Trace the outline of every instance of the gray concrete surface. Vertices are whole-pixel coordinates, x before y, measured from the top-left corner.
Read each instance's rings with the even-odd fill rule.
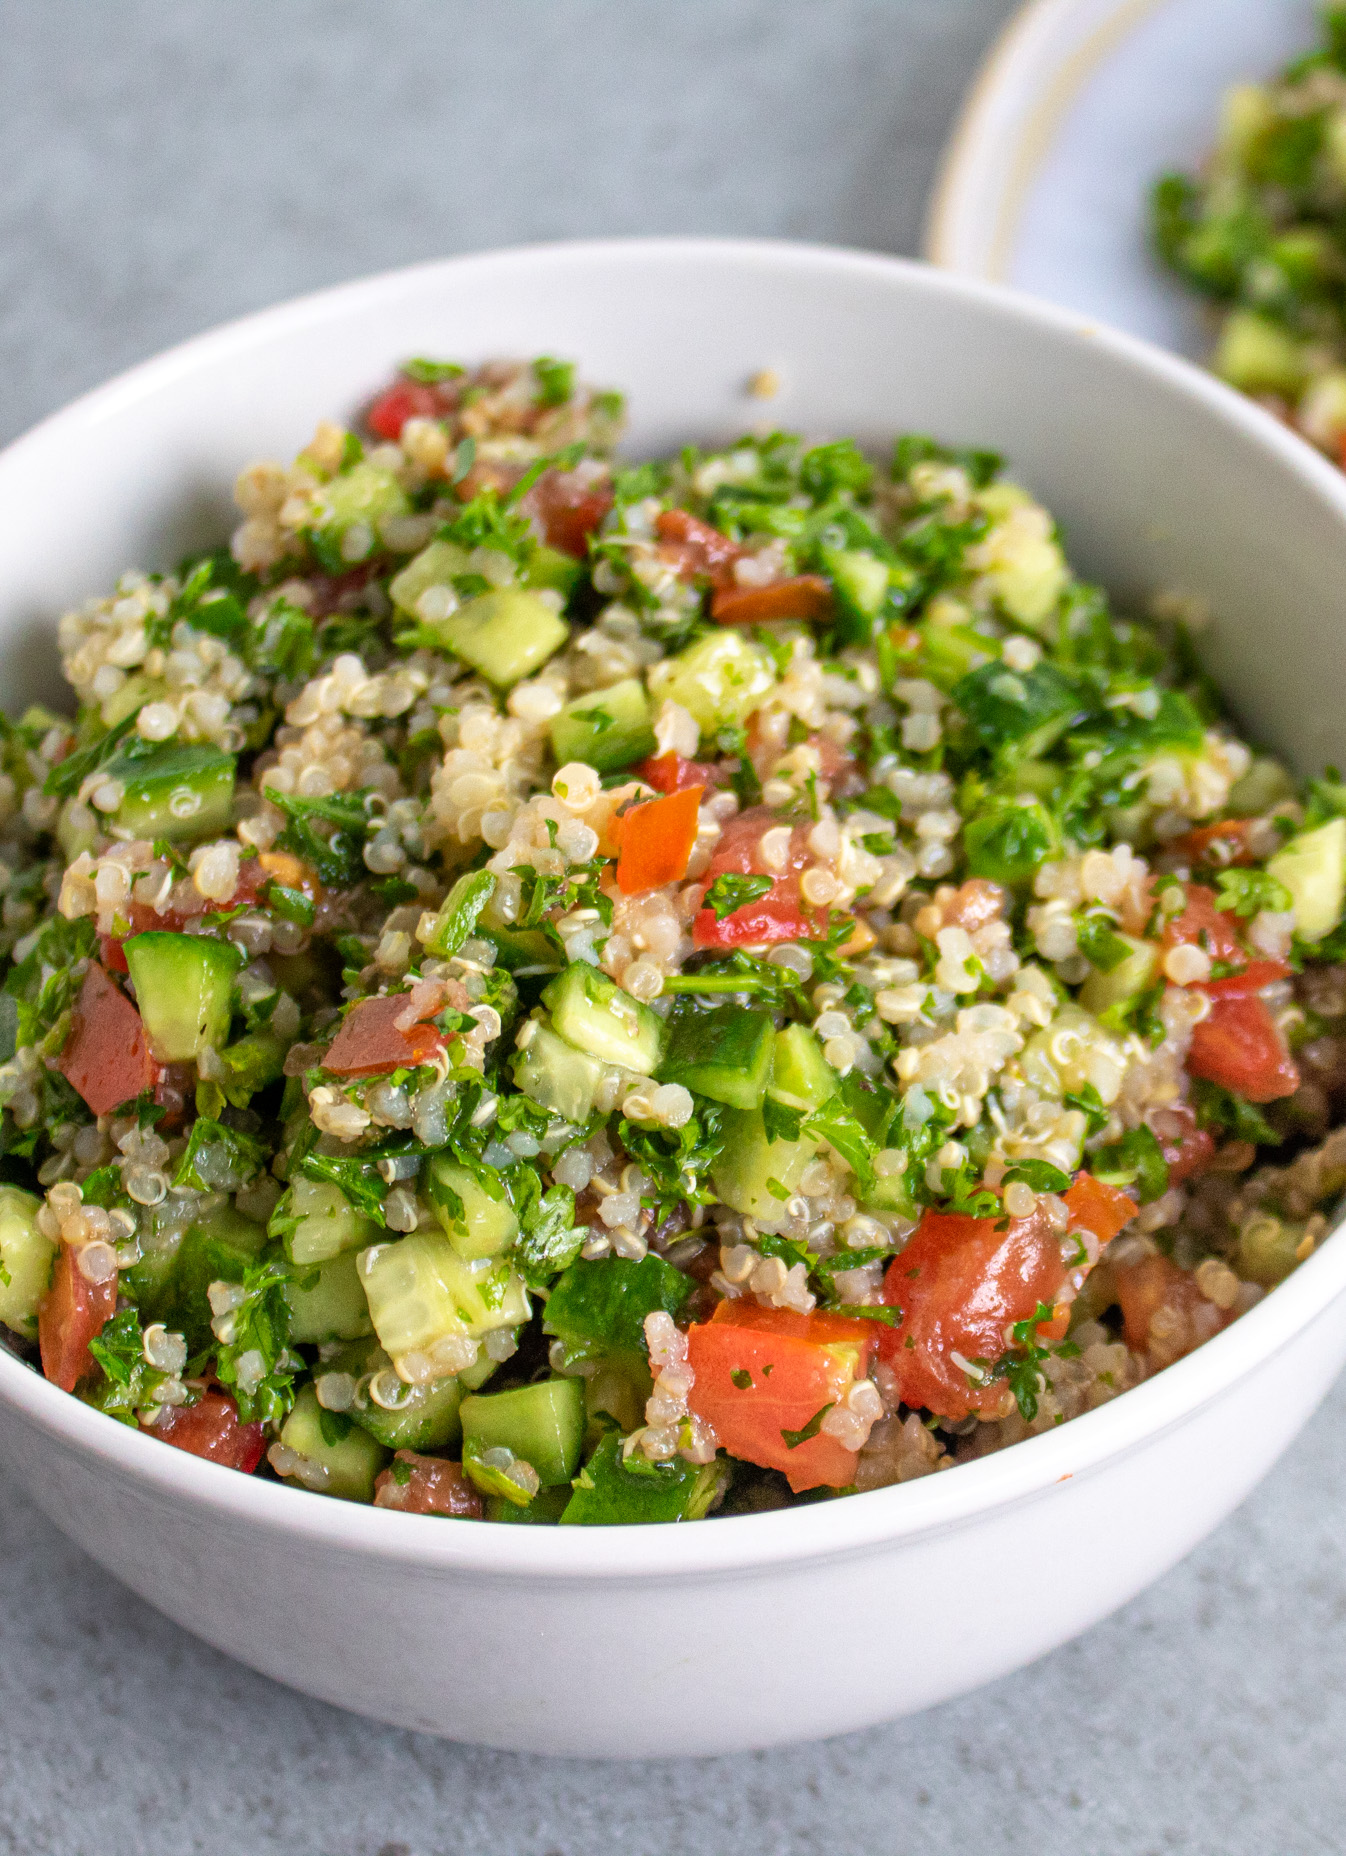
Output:
[[[416,258],[523,239],[643,231],[751,232],[914,250],[926,191],[955,102],[1010,0],[228,0],[0,0],[0,435],[7,436],[116,369],[224,317],[327,282]],[[1116,1618],[1026,1673],[921,1718],[838,1741],[759,1756],[618,1768],[511,1758],[383,1729],[290,1694],[222,1659],[149,1611],[70,1547],[13,1491],[0,1487],[0,1852],[31,1856],[621,1856],[804,1856],[805,1852],[1070,1856],[1287,1856],[1342,1849],[1346,1578],[1339,1541],[1346,1504],[1342,1414],[1326,1410],[1252,1502],[1184,1566]]]

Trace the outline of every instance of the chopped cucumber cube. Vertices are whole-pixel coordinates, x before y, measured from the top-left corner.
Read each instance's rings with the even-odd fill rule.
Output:
[[[461,1436],[459,1413],[464,1387],[458,1377],[446,1377],[411,1387],[399,1381],[392,1409],[380,1404],[369,1395],[369,1388],[381,1372],[388,1377],[378,1382],[381,1396],[392,1390],[386,1379],[396,1378],[388,1355],[377,1347],[369,1353],[358,1376],[366,1386],[366,1398],[351,1411],[357,1423],[385,1446],[393,1450],[436,1451],[455,1447]]]
[[[346,1251],[314,1269],[315,1280],[287,1284],[285,1294],[291,1310],[291,1339],[298,1343],[318,1343],[359,1338],[373,1331],[362,1283],[358,1274],[356,1252]]]
[[[304,1486],[347,1500],[369,1503],[373,1500],[375,1480],[391,1453],[344,1414],[324,1412],[311,1385],[303,1387],[281,1430],[280,1443],[303,1460],[294,1475]]]
[[[1284,885],[1293,898],[1296,931],[1300,939],[1311,944],[1324,939],[1339,922],[1346,897],[1346,818],[1337,817],[1292,839],[1268,861],[1267,873]]]
[[[544,1488],[570,1483],[578,1467],[585,1428],[584,1380],[576,1377],[554,1377],[542,1382],[501,1393],[471,1396],[463,1400],[461,1412],[465,1457],[471,1450],[479,1454],[496,1447],[507,1448],[534,1468]]]
[[[573,1493],[569,1486],[550,1489],[542,1488],[530,1502],[522,1506],[504,1497],[490,1496],[486,1504],[486,1519],[492,1523],[557,1524]]]
[[[883,610],[890,583],[890,569],[888,563],[864,549],[824,549],[821,553],[821,563],[832,579],[839,611],[847,634],[856,640],[866,642],[872,637],[876,622]]]
[[[705,735],[711,735],[724,726],[743,721],[774,686],[776,679],[767,653],[733,629],[725,629],[703,637],[681,653],[654,666],[647,675],[650,697],[657,703],[674,700],[691,713]]]
[[[550,732],[558,766],[581,761],[602,773],[625,767],[652,754],[656,745],[648,699],[640,679],[632,678],[574,699],[552,720]]]
[[[838,1074],[826,1060],[816,1035],[805,1025],[793,1023],[775,1035],[770,1078],[766,1093],[784,1105],[808,1112],[820,1107],[840,1088]]]
[[[535,549],[527,562],[523,576],[524,585],[538,590],[551,589],[568,598],[581,578],[583,570],[581,562],[574,556],[543,543]]]
[[[108,775],[122,784],[125,793],[112,822],[112,835],[117,838],[180,841],[217,835],[228,827],[232,815],[236,759],[207,744],[167,747],[151,757],[136,761],[114,758],[107,768]]]
[[[1234,387],[1248,393],[1273,393],[1296,399],[1309,379],[1310,367],[1306,344],[1280,323],[1251,309],[1234,309],[1225,319],[1212,363],[1213,370]]]
[[[514,587],[493,590],[469,600],[456,611],[430,625],[443,647],[464,660],[501,688],[508,687],[540,668],[568,641],[569,626],[540,594]]]
[[[706,1515],[725,1485],[727,1470],[718,1460],[698,1467],[677,1459],[668,1463],[652,1464],[637,1451],[623,1460],[621,1438],[611,1434],[602,1441],[574,1482],[574,1494],[560,1517],[562,1525],[618,1525],[699,1520]]]
[[[562,1039],[548,1026],[534,1019],[536,1027],[523,1051],[515,1058],[514,1080],[522,1093],[566,1121],[582,1126],[592,1114],[597,1096],[610,1075],[608,1066]]]
[[[775,1035],[772,1019],[768,1012],[726,1005],[704,1011],[690,1001],[681,1002],[670,1022],[669,1047],[659,1073],[663,1082],[680,1084],[702,1095],[737,1108],[752,1109],[761,1105],[771,1067]]]
[[[167,1326],[184,1334],[192,1353],[211,1343],[211,1310],[208,1291],[212,1282],[242,1282],[249,1267],[256,1263],[266,1243],[266,1228],[247,1218],[226,1203],[187,1230],[172,1256],[171,1268],[162,1276],[154,1306],[137,1289],[133,1279],[130,1285],[141,1301],[142,1312],[164,1321]]]
[[[37,1309],[48,1288],[57,1244],[37,1230],[36,1217],[43,1201],[13,1185],[0,1188],[0,1321],[13,1331],[30,1339],[37,1334]]]
[[[558,971],[565,964],[565,957],[543,931],[537,929],[519,930],[506,927],[484,926],[478,931],[496,948],[496,964],[518,977],[525,977]]]
[[[761,1110],[733,1110],[724,1120],[725,1147],[712,1175],[716,1193],[730,1208],[753,1218],[764,1230],[779,1230],[786,1220],[785,1202],[797,1192],[804,1170],[819,1151],[820,1143],[812,1139],[768,1141]]]
[[[273,1230],[280,1229],[285,1222],[285,1213],[299,1221],[284,1235],[286,1253],[295,1264],[306,1265],[324,1263],[344,1252],[359,1249],[374,1238],[376,1228],[372,1221],[356,1212],[339,1188],[333,1183],[314,1180],[300,1174],[294,1178],[280,1219],[273,1221]]]
[[[414,557],[389,583],[389,593],[396,607],[414,619],[424,619],[419,603],[422,595],[432,587],[452,589],[455,578],[470,571],[468,551],[448,540],[434,540]]]
[[[584,961],[573,962],[543,991],[543,1002],[550,1008],[554,1030],[570,1044],[604,1061],[645,1076],[654,1073],[664,1038],[664,1022],[602,972]]]
[[[517,1326],[528,1319],[531,1311],[523,1281],[505,1266],[486,1260],[473,1264],[462,1260],[443,1233],[417,1230],[399,1241],[370,1246],[359,1254],[359,1267],[375,1330],[401,1375],[413,1382],[433,1375],[422,1370],[437,1342],[452,1336],[479,1337],[497,1328]]]
[[[1087,975],[1079,991],[1078,998],[1085,1011],[1099,1018],[1107,1011],[1136,996],[1153,983],[1158,964],[1159,949],[1156,943],[1125,935],[1118,931],[1116,936],[1130,951],[1107,972],[1095,969]]]
[[[153,930],[130,938],[123,945],[130,975],[135,987],[138,1007],[156,1057],[163,1062],[193,1062],[205,1048],[221,1046],[227,1038],[235,976],[245,963],[246,956],[230,942],[205,936]]]
[[[324,486],[315,498],[308,537],[321,566],[336,574],[368,558],[380,545],[380,528],[384,522],[407,515],[412,510],[408,496],[392,473],[362,460]]]
[[[425,1182],[426,1192],[455,1251],[468,1262],[504,1253],[518,1235],[518,1220],[501,1183],[497,1185],[498,1197],[493,1195],[476,1176],[446,1156],[438,1155],[429,1162]]]

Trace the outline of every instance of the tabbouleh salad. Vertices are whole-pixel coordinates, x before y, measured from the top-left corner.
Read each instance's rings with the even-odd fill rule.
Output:
[[[1127,619],[1069,571],[1051,518],[985,454],[904,436],[885,457],[778,433],[635,465],[614,457],[623,403],[549,358],[529,364],[410,362],[352,431],[324,422],[298,459],[244,470],[233,542],[168,574],[133,572],[59,624],[75,720],[35,708],[3,728],[0,1309],[12,1349],[111,1419],[236,1470],[399,1511],[519,1523],[612,1524],[751,1512],[914,1480],[1015,1442],[1106,1402],[1217,1334],[1313,1252],[1346,1171],[1346,789],[1333,774],[1301,785],[1232,731],[1173,601]]]
[[[1323,10],[1321,43],[1266,84],[1240,83],[1225,95],[1217,143],[1201,175],[1167,174],[1154,187],[1151,204],[1152,233],[1161,260],[1218,307],[1219,329],[1212,365],[1231,384],[1256,397],[1336,461],[1346,464],[1346,6]]]

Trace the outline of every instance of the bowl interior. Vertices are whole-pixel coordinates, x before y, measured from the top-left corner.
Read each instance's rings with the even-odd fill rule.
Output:
[[[704,241],[655,241],[540,248],[444,262],[348,286],[223,328],[132,372],[55,416],[0,456],[0,655],[7,708],[56,692],[54,620],[67,605],[108,589],[126,566],[168,567],[187,547],[222,541],[233,524],[229,489],[238,469],[255,458],[291,456],[323,417],[350,417],[405,356],[563,355],[631,397],[630,451],[655,452],[777,424],[819,437],[849,434],[882,450],[903,430],[996,447],[1061,521],[1073,562],[1124,601],[1177,589],[1209,605],[1206,658],[1246,728],[1306,771],[1346,757],[1346,717],[1337,693],[1346,571],[1346,480],[1258,409],[1184,363],[1063,312],[911,263],[806,247]],[[0,1358],[5,1401],[23,1405],[46,1429],[167,1490],[261,1515],[281,1501],[296,1528],[411,1552],[410,1522],[246,1482],[124,1432]],[[1113,1454],[1197,1405],[1294,1337],[1340,1289],[1346,1266],[1330,1245],[1282,1290],[1200,1353],[1108,1408],[1070,1426],[1072,1456]],[[748,1529],[762,1549],[831,1551],[839,1540],[1009,1498],[1054,1473],[1062,1432],[944,1478],[852,1503],[694,1530],[699,1553]],[[615,1541],[560,1541],[497,1542],[493,1558],[549,1556],[591,1569],[630,1552]],[[690,1536],[642,1543],[642,1561],[679,1561]],[[473,1550],[455,1531],[431,1530],[427,1557]],[[782,383],[770,404],[749,397],[748,380],[769,367]]]
[[[222,539],[232,526],[231,479],[251,459],[293,455],[321,417],[352,415],[401,358],[420,353],[468,357],[549,352],[576,358],[586,376],[629,393],[632,451],[723,439],[764,422],[821,435],[852,434],[881,449],[909,429],[996,447],[1061,521],[1074,562],[1124,600],[1173,589],[1201,598],[1215,616],[1205,641],[1208,660],[1247,729],[1308,770],[1346,755],[1346,721],[1336,691],[1346,567],[1346,484],[1266,417],[1192,370],[1085,322],[902,262],[804,247],[705,240],[540,247],[420,267],[308,298],[212,333],[132,372],[48,421],[0,457],[0,648],[8,707],[55,691],[53,621],[65,606],[109,587],[126,566],[167,567],[188,547]],[[770,367],[783,385],[769,404],[747,395],[749,377]]]

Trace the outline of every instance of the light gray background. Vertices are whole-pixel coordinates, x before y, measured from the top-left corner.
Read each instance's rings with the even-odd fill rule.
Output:
[[[9,436],[109,373],[209,324],[293,293],[392,264],[485,245],[590,232],[772,233],[912,252],[938,149],[961,91],[1011,0],[286,0],[0,0],[0,435]],[[29,1856],[562,1856],[843,1852],[1156,1856],[1170,1851],[1281,1856],[1342,1849],[1346,1579],[1339,1540],[1346,1504],[1341,1414],[1326,1410],[1255,1499],[1188,1563],[1118,1617],[1026,1673],[919,1719],[830,1743],[751,1757],[618,1768],[511,1758],[387,1730],[292,1695],[220,1658],[145,1608],[64,1542],[13,1492],[0,1486],[0,1851]]]

